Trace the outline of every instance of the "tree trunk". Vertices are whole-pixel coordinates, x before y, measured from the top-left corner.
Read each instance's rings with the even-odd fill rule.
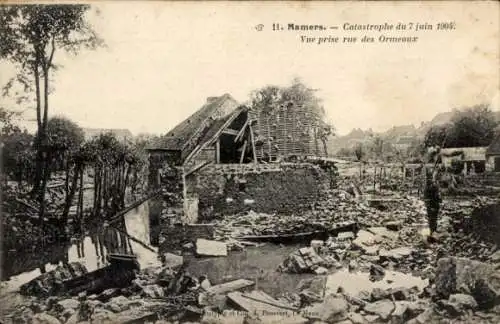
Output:
[[[71,181],[71,185],[68,192],[66,193],[66,197],[65,204],[63,212],[63,218],[64,226],[66,226],[67,225],[69,212],[75,195],[78,184],[78,177],[79,179],[81,165],[78,164],[74,166],[73,175]],[[69,177],[69,173],[68,171],[68,175]],[[68,179],[67,180],[69,183]]]
[[[43,161],[42,150],[42,142],[43,132],[41,108],[40,78],[39,67],[40,65],[39,54],[36,50],[34,68],[33,66],[35,81],[36,109],[37,117],[37,128],[38,132],[35,141],[36,154],[35,167],[35,171],[33,183],[32,194],[35,195],[39,194],[38,192],[42,176],[42,165]]]
[[[85,167],[82,167],[80,171],[80,184],[79,188],[78,207],[79,212],[78,217],[78,219],[80,226],[84,223],[83,222],[85,219],[83,207],[83,197],[84,189],[83,178]]]
[[[42,169],[42,180],[41,185],[39,190],[38,199],[40,204],[39,215],[40,220],[41,224],[42,233],[45,235],[44,231],[45,227],[45,223],[44,221],[46,204],[45,195],[46,191],[47,183],[50,177],[50,155],[47,151],[43,160]]]

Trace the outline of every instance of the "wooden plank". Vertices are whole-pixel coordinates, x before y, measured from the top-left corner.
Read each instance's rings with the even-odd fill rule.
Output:
[[[285,309],[294,311],[298,311],[299,309],[290,305],[287,305],[275,299],[264,292],[259,290],[257,290],[249,293],[243,294],[241,295],[244,297],[249,299],[267,304],[273,306]]]
[[[246,279],[238,279],[236,280],[217,285],[211,287],[207,289],[207,293],[212,294],[223,294],[238,290],[252,286],[255,284],[254,282]]]
[[[158,191],[153,193],[135,202],[116,214],[108,220],[108,224],[110,224],[114,223],[118,221],[123,221],[123,217],[122,216],[139,206],[148,200],[157,196],[161,194],[163,192],[160,190]]]
[[[250,133],[251,142],[252,146],[253,155],[254,159],[254,163],[257,163],[257,158],[255,145],[254,136],[253,130],[251,125],[249,125]]]
[[[239,132],[238,130],[233,130],[235,129],[226,128],[228,129],[223,130],[223,134],[236,136],[240,133]]]
[[[143,242],[127,233],[111,225],[109,226],[118,232],[123,234],[131,240],[137,243],[147,249],[155,253],[158,253],[158,251],[152,247]]]
[[[245,156],[246,151],[246,147],[248,142],[246,139],[245,141],[242,148],[242,152],[241,154],[239,163],[242,164]]]
[[[216,163],[219,164],[220,162],[220,138],[218,138],[216,142],[216,150],[215,148],[216,154]]]
[[[247,120],[243,126],[242,127],[235,139],[234,141],[235,143],[242,137],[244,132],[246,128],[249,124],[249,120],[247,118]]]
[[[279,307],[273,306],[263,302],[254,300],[243,296],[242,292],[232,292],[227,295],[230,301],[231,301],[243,310],[253,314],[261,314],[265,312],[269,314],[281,314],[286,311]]]

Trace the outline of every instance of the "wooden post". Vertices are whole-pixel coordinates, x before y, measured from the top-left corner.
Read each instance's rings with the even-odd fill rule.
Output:
[[[254,159],[254,163],[257,163],[257,158],[255,145],[253,129],[251,125],[249,123],[250,134],[250,138],[252,146],[253,155]]]
[[[242,164],[245,156],[246,151],[246,147],[248,142],[249,141],[245,140],[243,145],[239,163]]]
[[[220,138],[218,138],[216,144],[216,163],[219,164],[220,162]]]

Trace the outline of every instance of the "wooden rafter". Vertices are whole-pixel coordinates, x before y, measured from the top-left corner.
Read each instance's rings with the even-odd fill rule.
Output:
[[[243,135],[247,126],[249,125],[248,118],[247,121],[246,121],[237,135],[234,141],[236,143]]]
[[[245,140],[242,148],[242,152],[240,158],[240,162],[238,163],[242,164],[245,156],[247,144],[248,142],[249,141]]]
[[[238,130],[233,130],[235,129],[226,128],[228,129],[223,130],[222,134],[237,136],[239,134]]]
[[[248,125],[250,132],[250,138],[252,146],[253,155],[254,159],[254,163],[257,163],[257,157],[254,138],[254,133],[251,125],[249,123],[249,127]]]

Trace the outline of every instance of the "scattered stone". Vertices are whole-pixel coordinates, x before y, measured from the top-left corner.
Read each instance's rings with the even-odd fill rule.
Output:
[[[249,280],[243,279],[238,279],[236,280],[217,285],[209,287],[207,290],[208,293],[213,295],[220,294],[226,294],[226,293],[238,290],[252,286],[255,284],[254,282]]]
[[[328,262],[317,254],[313,248],[309,247],[310,248],[302,248],[297,251],[290,254],[277,269],[280,271],[292,273],[303,273],[312,272],[318,267],[328,266],[332,266],[331,262]]]
[[[323,275],[328,273],[328,269],[327,269],[323,267],[319,267],[315,269],[314,272],[314,273],[319,275]]]
[[[310,244],[310,247],[316,250],[317,250],[323,246],[325,242],[321,240],[312,240]]]
[[[341,321],[347,319],[347,312],[349,306],[345,298],[333,295],[328,295],[321,304],[316,304],[306,311],[307,314],[312,314],[311,318],[315,319],[319,319],[329,323],[333,323]]]
[[[354,259],[351,259],[349,262],[348,266],[348,270],[349,272],[353,272],[357,270],[359,266],[358,262]]]
[[[47,313],[38,313],[40,314],[35,314],[32,319],[32,323],[35,324],[60,324],[61,322],[60,320],[53,316]]]
[[[382,300],[376,302],[367,304],[364,308],[364,311],[370,314],[376,315],[380,317],[382,320],[387,320],[395,308],[395,307],[394,303],[390,300],[386,299]]]
[[[100,293],[97,298],[97,299],[101,301],[101,302],[105,302],[112,298],[117,296],[120,294],[120,290],[117,288],[112,288],[104,290],[102,293]],[[134,279],[137,280],[139,279]]]
[[[385,275],[385,271],[384,268],[379,265],[373,264],[371,264],[370,269],[370,280],[373,281],[379,281],[383,279]]]
[[[196,251],[197,255],[204,256],[227,256],[227,247],[226,243],[222,242],[215,241],[203,239],[197,239],[196,244]]]
[[[406,288],[402,287],[397,288],[391,289],[391,295],[395,300],[400,301],[408,300],[410,296],[410,290]]]
[[[448,299],[450,295],[462,292],[470,292],[478,304],[481,309],[491,308],[497,304],[499,295],[500,283],[500,277],[492,265],[464,258],[446,257],[438,260],[436,272],[435,285],[436,297],[442,299]]]
[[[344,241],[351,240],[355,239],[355,234],[352,232],[342,232],[337,235],[337,240],[340,241]]]
[[[375,239],[377,243],[385,239],[393,240],[397,239],[398,235],[398,234],[394,232],[389,230],[385,227],[371,227],[366,230],[368,231],[374,235],[375,235]]]
[[[148,285],[143,287],[143,289],[142,296],[150,298],[160,298],[165,296],[165,293],[162,287],[158,285],[154,284],[150,285]]]
[[[409,316],[409,309],[408,302],[398,301],[397,300],[394,304],[395,306],[394,310],[391,315],[391,324],[400,324],[404,323],[408,320]]]
[[[350,312],[348,315],[348,317],[351,321],[354,324],[361,324],[365,323],[365,320],[361,314],[353,312]]]
[[[173,269],[177,269],[181,267],[183,265],[184,261],[182,256],[171,253],[164,253],[162,256],[162,262],[164,266],[165,267]]]
[[[379,322],[377,321],[381,318],[377,315],[365,315],[364,317],[366,321],[366,322],[370,323],[374,323]]]
[[[202,276],[201,278],[200,276],[200,287],[205,290],[207,290],[212,286],[210,281],[209,280],[206,276]]]
[[[63,299],[65,300],[58,301],[56,305],[55,306],[56,311],[61,312],[68,309],[75,310],[79,308],[80,304],[80,302],[74,299]]]
[[[479,306],[478,305],[474,298],[470,295],[464,294],[454,294],[450,296],[448,301],[451,303],[456,304],[460,307],[464,309],[475,309]]]
[[[493,254],[489,256],[489,260],[494,263],[499,263],[500,261],[500,250],[497,250],[497,251],[493,253]]]
[[[391,261],[395,261],[397,262],[402,260],[403,259],[410,257],[414,250],[412,248],[406,247],[400,247],[390,250],[380,250],[379,253],[380,260],[383,261],[387,260]]]
[[[369,292],[365,290],[363,290],[359,292],[357,298],[358,298],[364,301],[372,301],[372,294]],[[374,289],[378,289],[380,288],[376,288]]]
[[[195,247],[195,245],[191,242],[184,244],[182,247],[184,250],[189,251],[193,250]]]
[[[313,303],[317,303],[323,301],[324,290],[325,288],[326,280],[323,276],[322,278],[304,279],[300,281],[297,287],[297,291],[299,291],[300,301],[301,299],[301,304],[305,305],[309,305]]]
[[[393,231],[397,231],[401,230],[402,226],[402,223],[399,221],[390,221],[385,223],[385,227],[389,230]]]
[[[371,246],[367,246],[363,248],[363,252],[368,256],[377,256],[378,252],[379,254],[380,247],[377,245],[373,245]]]
[[[365,300],[373,302],[389,298],[391,295],[389,292],[380,288],[374,288],[368,298],[362,298]]]
[[[97,323],[106,323],[108,324],[117,323],[117,316],[111,311],[104,309],[99,308],[94,311],[94,312],[91,317],[91,321]]]
[[[366,251],[367,248],[376,244],[377,242],[377,238],[371,233],[365,230],[361,230],[357,233],[357,237],[352,242],[352,246],[357,249],[362,251]]]

